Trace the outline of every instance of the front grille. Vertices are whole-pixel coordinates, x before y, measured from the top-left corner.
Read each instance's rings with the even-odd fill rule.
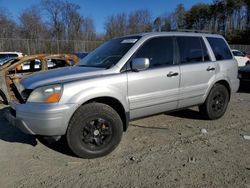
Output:
[[[26,102],[28,99],[33,90],[29,89],[26,89],[22,91],[21,95],[24,102]]]

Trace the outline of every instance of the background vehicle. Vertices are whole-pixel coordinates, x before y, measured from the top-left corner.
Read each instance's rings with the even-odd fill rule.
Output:
[[[23,57],[23,53],[19,52],[0,52],[0,66],[4,64],[10,59],[12,59],[18,57]]]
[[[11,103],[11,110],[5,115],[9,122],[28,134],[49,136],[57,138],[65,134],[69,146],[76,155],[85,158],[93,158],[103,156],[114,150],[121,140],[123,131],[127,130],[129,121],[151,115],[190,107],[197,106],[206,119],[214,120],[223,116],[226,111],[232,92],[236,92],[239,86],[238,73],[238,66],[225,39],[219,35],[192,33],[168,33],[148,33],[113,39],[105,43],[87,56],[75,66],[68,68],[64,68],[33,75],[21,80],[19,93],[21,97],[20,102]]]
[[[0,100],[4,101],[6,103],[11,100],[16,100],[17,98],[20,99],[20,95],[18,94],[18,90],[20,90],[19,85],[19,80],[23,78],[36,72],[45,71],[49,70],[50,69],[54,69],[68,66],[72,66],[76,64],[79,60],[76,56],[72,55],[63,54],[59,55],[53,55],[37,54],[39,55],[34,55],[22,57],[15,58],[9,61],[1,67],[0,68]]]
[[[245,66],[248,61],[249,63],[249,58],[242,52],[238,50],[232,50],[232,52],[234,56],[238,63],[238,66],[241,67]]]
[[[241,82],[243,83],[245,82],[249,84],[248,88],[249,87],[250,89],[250,64],[247,64],[247,65],[243,67],[240,69],[239,70],[239,75],[238,75]]]
[[[4,59],[0,60],[0,66],[4,65],[5,64],[14,59],[16,58],[6,58],[8,59]]]
[[[246,57],[248,57],[250,60],[250,53],[248,52],[245,53]]]

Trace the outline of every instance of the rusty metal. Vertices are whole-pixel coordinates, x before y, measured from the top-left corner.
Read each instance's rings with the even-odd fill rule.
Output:
[[[43,54],[35,54],[37,55],[33,55],[15,58],[15,59],[0,67],[0,100],[8,100],[4,102],[6,103],[8,101],[14,100],[18,100],[20,103],[20,97],[21,97],[20,93],[19,82],[22,78],[26,77],[28,75],[21,74],[17,74],[17,69],[21,70],[20,69],[21,65],[27,61],[40,60],[41,64],[41,70],[39,71],[47,71],[48,69],[48,60],[54,59],[57,60],[64,60],[67,64],[67,66],[72,66],[78,63],[79,62],[79,58],[77,56],[68,54],[49,54],[51,55]],[[34,71],[29,73],[29,75],[37,71]],[[10,73],[13,69],[15,71],[14,72],[10,74]]]

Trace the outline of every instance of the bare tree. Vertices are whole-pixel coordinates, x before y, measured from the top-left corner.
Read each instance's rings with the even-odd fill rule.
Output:
[[[154,30],[158,32],[161,32],[162,22],[161,17],[157,17],[154,21],[153,25],[154,23]]]
[[[250,30],[250,0],[244,0],[244,4],[246,5],[246,11],[247,9],[246,14],[246,29],[249,30]]]
[[[20,32],[20,36],[21,38],[30,39],[45,39],[49,37],[48,28],[47,28],[45,23],[43,22],[39,11],[38,12],[36,7],[30,7],[32,8],[28,8],[22,11],[19,18],[20,22],[20,29],[19,27]]]
[[[124,13],[120,13],[122,14],[113,15],[107,18],[106,22],[105,23],[105,29],[106,31],[105,38],[108,39],[120,36],[127,34],[127,15]]]
[[[149,11],[145,9],[141,9],[143,10],[138,10],[131,13],[130,12],[128,24],[129,33],[137,33],[148,32],[152,31],[152,26],[151,15]]]
[[[183,4],[178,4],[174,12],[174,17],[176,24],[176,29],[184,29],[185,27],[185,19],[186,11]]]
[[[161,19],[162,21],[161,30],[167,32],[167,31],[171,31],[173,27],[174,28],[173,24],[175,22],[173,21],[174,17],[173,14],[166,14],[162,16]]]
[[[65,32],[64,34],[64,32],[65,30],[63,21],[64,17],[64,5],[65,1],[63,0],[42,0],[41,3],[41,4],[43,8],[47,14],[51,32],[52,36],[52,38],[59,40],[60,39],[64,39]]]
[[[122,36],[128,34],[140,33],[144,32],[148,32],[153,30],[153,27],[151,21],[151,15],[149,11],[147,10],[139,10],[132,12],[131,12],[128,17],[127,14],[123,13],[114,15],[108,17],[105,23],[105,32],[106,30],[105,38],[108,39],[119,36]]]
[[[69,2],[65,0],[42,0],[42,5],[44,9],[47,13],[49,19],[50,27],[52,35],[52,38],[56,39],[73,40],[83,40],[81,39],[88,40],[93,39],[95,36],[95,32],[94,23],[92,19],[88,17],[84,17],[79,13],[80,7],[79,5],[72,3]]]
[[[63,15],[65,27],[66,38],[70,40],[94,40],[95,36],[95,29],[93,19],[89,17],[84,17],[79,13],[80,7],[81,6],[72,3],[66,2],[65,2],[63,7],[64,13]]]
[[[17,37],[18,29],[17,25],[10,17],[10,13],[3,8],[0,8],[0,38],[12,38]]]
[[[96,37],[96,32],[93,19],[89,17],[83,17],[82,30],[82,35],[83,39],[88,41],[95,40],[96,40],[97,36]]]

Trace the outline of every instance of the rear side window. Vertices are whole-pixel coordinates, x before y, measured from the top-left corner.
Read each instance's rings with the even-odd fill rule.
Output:
[[[12,58],[18,57],[18,55],[16,54],[9,54],[9,57]]]
[[[16,68],[16,73],[30,73],[38,71],[42,70],[41,69],[41,61],[38,59],[33,59],[35,60],[30,60],[23,63],[17,65]]]
[[[182,37],[176,37],[177,43],[179,48],[180,56],[180,62],[181,64],[192,63],[200,62],[209,61],[209,56],[207,50],[207,49],[202,38],[200,37],[184,37],[180,36]]]
[[[232,59],[232,55],[230,50],[229,48],[223,39],[221,38],[207,37],[207,39],[212,49],[215,56],[216,60],[225,60]]]
[[[173,38],[171,37],[158,37],[160,38],[155,38],[151,39],[148,41],[139,49],[134,58],[148,58],[150,61],[150,68],[162,67],[163,66],[173,65]]]
[[[8,55],[6,54],[0,54],[0,59],[4,59],[8,58]]]
[[[67,62],[63,60],[57,59],[51,59],[47,61],[48,65],[48,69],[54,69],[62,67],[68,66]]]
[[[245,57],[245,56],[242,52],[238,51],[232,51],[234,56],[236,56]]]

